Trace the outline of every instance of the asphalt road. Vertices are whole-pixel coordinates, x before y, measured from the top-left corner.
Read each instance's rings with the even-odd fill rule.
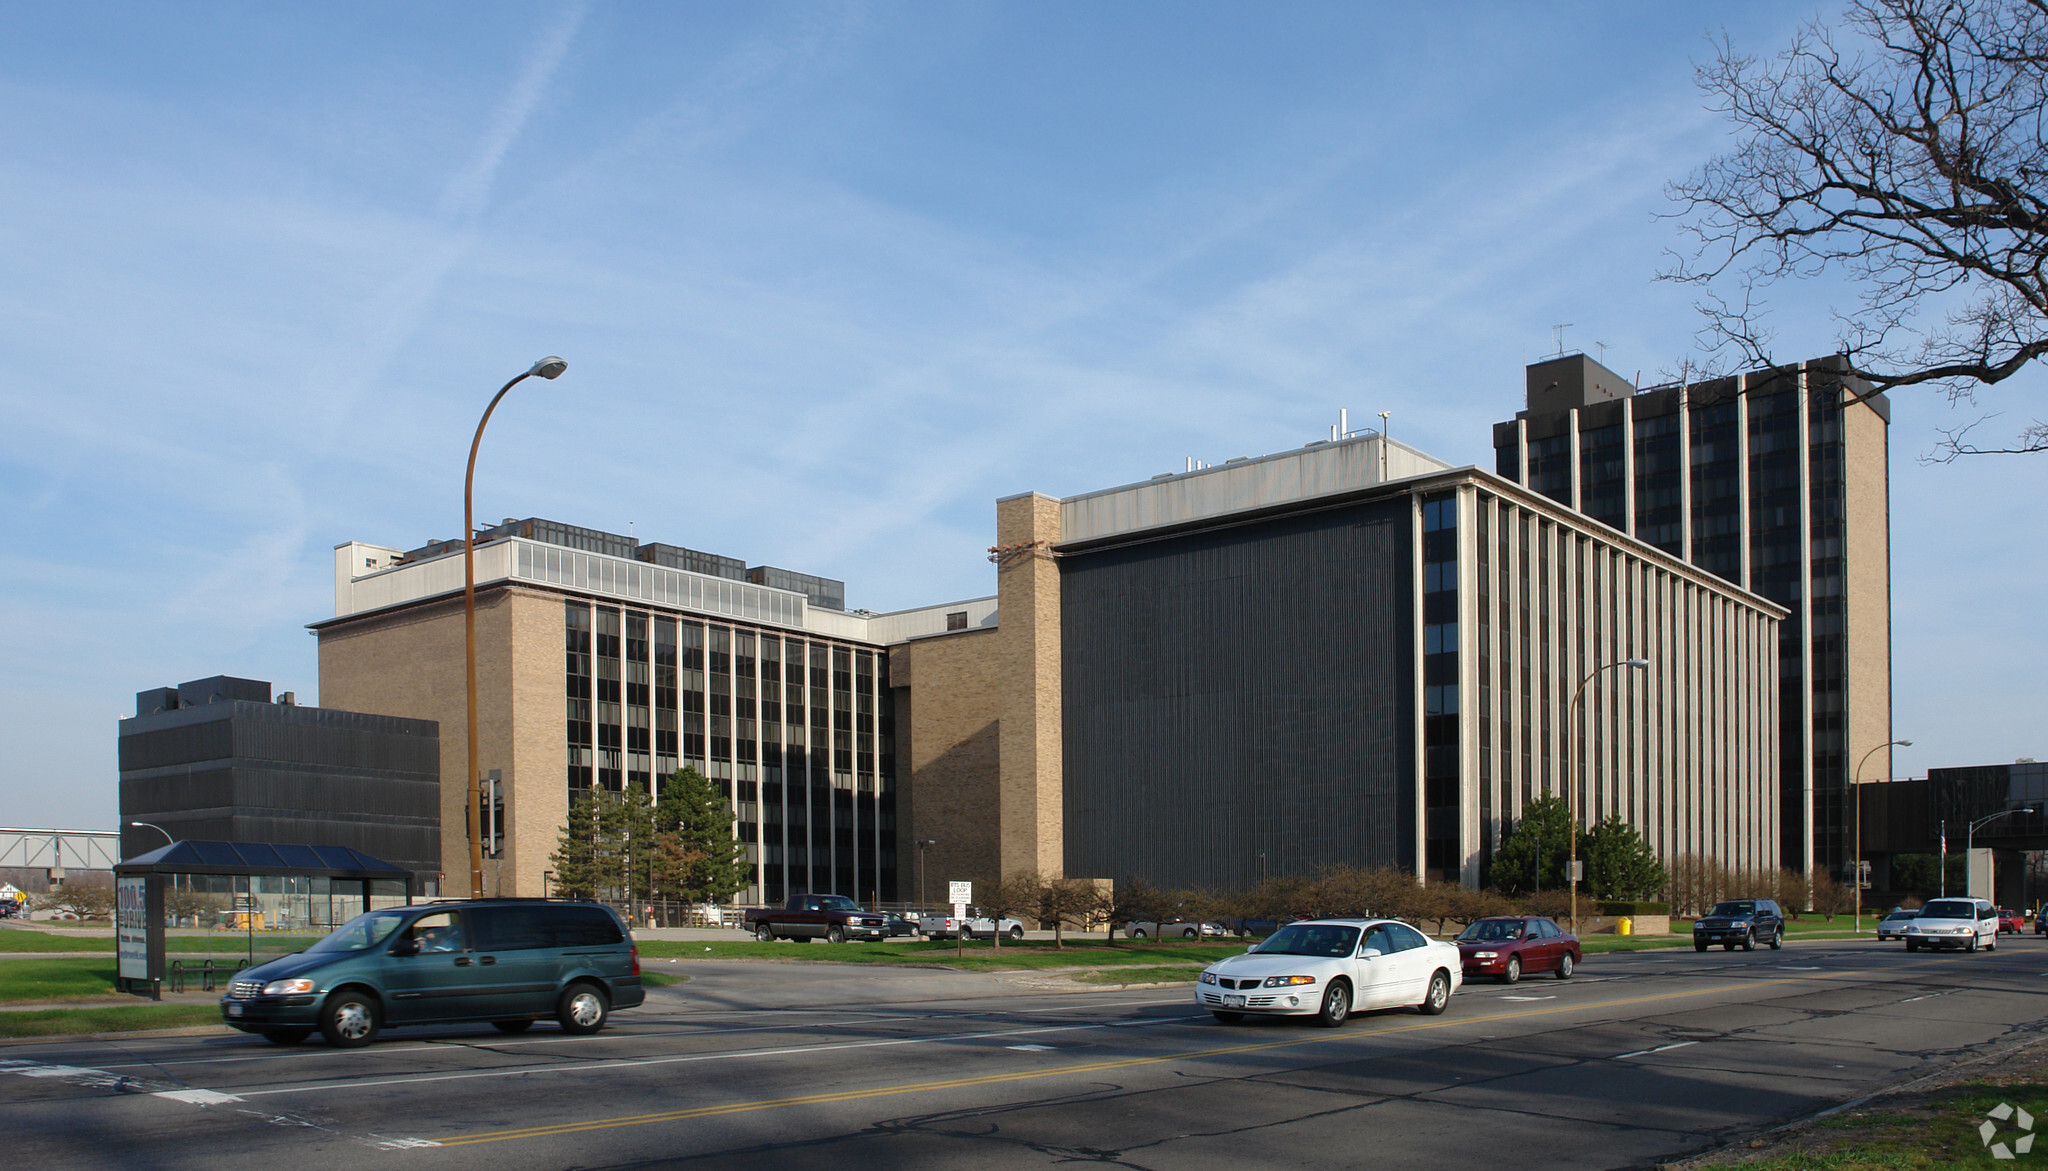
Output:
[[[2048,941],[2008,937],[1995,953],[1906,954],[1898,944],[1819,942],[1748,953],[1670,951],[1590,958],[1574,979],[1467,985],[1440,1018],[1400,1010],[1356,1017],[1340,1031],[1272,1019],[1225,1027],[1193,1009],[1189,988],[1045,992],[1043,978],[780,964],[687,964],[692,982],[660,990],[598,1037],[570,1038],[546,1024],[516,1038],[489,1029],[397,1030],[369,1050],[333,1051],[317,1041],[284,1050],[239,1034],[0,1046],[0,1115],[8,1165],[23,1167],[614,1167],[681,1162],[737,1168],[1033,1167],[1080,1161],[1141,1168],[1362,1166],[1425,1167],[1489,1163],[1586,1168],[1653,1165],[2036,1035],[2044,1028]]]

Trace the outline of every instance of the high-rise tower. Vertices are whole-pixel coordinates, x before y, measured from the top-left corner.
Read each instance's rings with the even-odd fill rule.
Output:
[[[1867,752],[1866,779],[1888,777],[1892,739],[1888,487],[1888,402],[1829,358],[1698,383],[1641,390],[1584,354],[1564,354],[1527,367],[1527,409],[1493,429],[1498,473],[1785,606],[1792,614],[1780,627],[1782,855],[1785,865],[1849,877],[1853,769]]]

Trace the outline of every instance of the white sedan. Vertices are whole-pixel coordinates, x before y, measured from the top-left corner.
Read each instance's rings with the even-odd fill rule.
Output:
[[[1352,1011],[1414,1006],[1427,1015],[1441,1013],[1462,981],[1462,962],[1456,945],[1429,939],[1407,924],[1387,920],[1327,919],[1288,924],[1245,954],[1219,961],[1201,974],[1196,993],[1197,1003],[1225,1023],[1237,1023],[1245,1014],[1314,1015],[1324,1027],[1341,1027]]]

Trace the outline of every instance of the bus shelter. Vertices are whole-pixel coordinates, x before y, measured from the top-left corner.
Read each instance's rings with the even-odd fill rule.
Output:
[[[116,864],[118,984],[126,992],[159,999],[166,966],[166,927],[186,927],[240,932],[248,939],[248,960],[254,963],[257,932],[289,931],[322,934],[368,910],[411,903],[414,877],[409,870],[345,847],[243,842],[185,840]]]

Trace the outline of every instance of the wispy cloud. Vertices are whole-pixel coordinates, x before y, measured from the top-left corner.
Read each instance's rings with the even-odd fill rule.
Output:
[[[586,16],[588,4],[580,2],[565,6],[550,26],[543,31],[523,69],[500,103],[491,124],[468,163],[450,177],[441,197],[439,211],[445,219],[470,220],[483,212],[503,162],[544,99]]]

